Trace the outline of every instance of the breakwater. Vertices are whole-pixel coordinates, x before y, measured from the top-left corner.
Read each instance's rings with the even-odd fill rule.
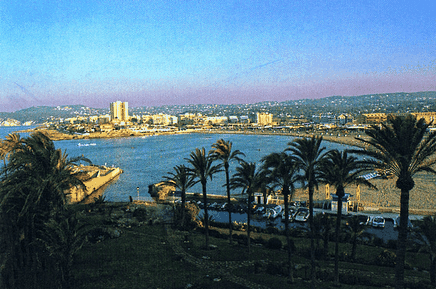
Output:
[[[123,171],[119,168],[109,168],[102,166],[104,167],[89,167],[81,168],[87,170],[90,177],[88,180],[84,181],[85,189],[77,188],[78,187],[73,187],[66,192],[68,201],[70,203],[78,203],[82,201],[87,197],[100,188],[113,180],[120,175]]]

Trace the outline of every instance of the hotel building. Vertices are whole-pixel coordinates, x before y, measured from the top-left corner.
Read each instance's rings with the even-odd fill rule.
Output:
[[[128,104],[127,102],[115,101],[117,102],[110,103],[110,113],[111,121],[114,122],[126,122],[129,120],[128,111]]]

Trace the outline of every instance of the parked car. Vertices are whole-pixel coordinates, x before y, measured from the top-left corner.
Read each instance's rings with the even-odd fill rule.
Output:
[[[384,217],[380,216],[375,216],[372,221],[372,226],[375,227],[384,228],[385,226],[385,221]]]
[[[394,220],[394,228],[395,228],[399,227],[400,221],[400,216],[397,216]],[[411,222],[409,218],[408,220],[408,228],[413,228],[413,224]]]
[[[365,215],[359,215],[356,217],[358,217],[360,225],[368,225],[370,220],[369,216]]]
[[[304,208],[299,208],[295,216],[295,221],[304,222],[308,220],[310,213],[308,208],[306,208],[302,207]]]
[[[260,214],[264,213],[265,209],[265,207],[263,206],[257,206],[254,212],[256,214]]]

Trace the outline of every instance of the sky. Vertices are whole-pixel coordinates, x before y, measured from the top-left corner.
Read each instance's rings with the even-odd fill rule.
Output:
[[[433,1],[409,0],[361,0],[267,0],[263,1],[201,0],[148,1],[144,0],[78,0],[74,1],[52,0],[0,0],[0,111],[14,111],[28,107],[45,105],[52,106],[79,104],[99,108],[108,108],[111,101],[127,101],[130,107],[182,104],[235,104],[326,97],[336,95],[351,96],[380,93],[428,91],[436,91],[436,6]]]

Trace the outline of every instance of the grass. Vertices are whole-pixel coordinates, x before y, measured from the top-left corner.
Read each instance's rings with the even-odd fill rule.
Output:
[[[75,281],[71,288],[246,288],[226,280],[209,268],[198,267],[185,261],[175,254],[167,239],[167,233],[164,226],[157,224],[122,229],[121,237],[102,241],[94,244],[88,243],[80,250],[75,263],[73,273]],[[186,252],[202,260],[205,255],[212,264],[228,261],[248,261],[250,263],[228,270],[234,275],[271,288],[285,288],[290,286],[281,266],[287,261],[287,252],[283,250],[273,250],[253,243],[249,257],[247,247],[236,242],[230,245],[225,235],[226,229],[218,229],[220,237],[210,237],[210,243],[216,246],[215,250],[204,250],[205,238],[203,234],[195,231],[185,232],[187,242],[180,242]],[[375,266],[373,259],[386,249],[384,248],[363,245],[359,245],[357,253],[358,262],[346,262],[344,258],[340,263],[342,288],[359,288],[366,289],[393,286],[394,267]],[[310,268],[308,255],[310,241],[305,238],[292,238],[297,249],[292,261],[299,266],[294,273],[296,284],[291,285],[295,288],[309,288]],[[407,263],[420,270],[406,270],[406,275],[425,284],[419,288],[426,288],[429,273],[421,271],[428,268],[428,256],[416,253],[408,253]],[[335,288],[333,284],[333,243],[331,243],[327,260],[318,260],[318,276],[323,279],[321,288]],[[252,233],[253,239],[265,239],[277,237],[285,244],[285,236],[260,233]],[[106,218],[96,214],[86,218],[95,225],[107,224]],[[340,243],[340,252],[350,252],[350,245]],[[255,263],[259,267],[255,273]]]

